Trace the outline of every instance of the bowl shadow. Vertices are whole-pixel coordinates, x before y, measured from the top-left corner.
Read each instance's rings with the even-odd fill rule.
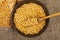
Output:
[[[44,4],[37,0],[23,0],[25,1],[16,2],[16,6],[15,4],[14,8],[12,12],[11,21],[11,26],[13,30],[14,31],[15,31],[22,35],[26,37],[33,37],[41,35],[46,29],[47,28],[49,23],[49,19],[44,20],[46,21],[46,24],[41,31],[37,34],[29,35],[31,34],[26,35],[18,30],[15,26],[14,19],[14,15],[16,11],[16,9],[17,9],[22,6],[22,5],[26,3],[27,4],[28,3],[32,3],[30,2],[35,3],[39,5],[43,7],[41,8],[43,8],[45,13],[46,13],[46,16],[50,15],[49,14],[48,10]]]

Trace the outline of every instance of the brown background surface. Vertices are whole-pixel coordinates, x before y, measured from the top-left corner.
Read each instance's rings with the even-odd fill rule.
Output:
[[[8,29],[7,31],[3,30],[0,29],[0,40],[60,40],[60,16],[52,18],[50,18],[49,24],[46,30],[40,35],[35,37],[29,38],[30,37],[25,37],[21,35],[15,31],[11,30],[13,29]],[[60,0],[38,0],[41,2],[46,6],[49,11],[49,14],[55,13],[60,11]]]

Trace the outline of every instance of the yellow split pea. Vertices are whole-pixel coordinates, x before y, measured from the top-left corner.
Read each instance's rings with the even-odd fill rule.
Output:
[[[29,4],[25,4],[21,6],[21,7],[17,9],[14,17],[14,22],[16,26],[15,27],[20,31],[23,33],[28,34],[36,34],[40,32],[45,25],[46,22],[45,21],[39,22],[39,19],[45,17],[46,16],[44,11],[42,7],[40,5],[33,3],[27,3]]]
[[[10,28],[11,27],[10,23],[11,13],[14,7],[16,0],[0,0],[0,28]]]

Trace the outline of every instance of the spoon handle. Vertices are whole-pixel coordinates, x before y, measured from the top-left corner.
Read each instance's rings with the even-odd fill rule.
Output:
[[[40,20],[40,21],[50,18],[57,16],[59,16],[60,14],[60,12],[53,14],[45,17]]]

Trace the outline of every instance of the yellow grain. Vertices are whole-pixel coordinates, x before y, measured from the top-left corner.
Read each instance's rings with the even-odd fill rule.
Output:
[[[25,4],[21,6],[21,7],[17,9],[15,14],[14,21],[17,29],[22,32],[26,34],[32,34],[39,33],[39,30],[40,32],[45,25],[45,21],[42,21],[41,24],[38,20],[38,18],[42,17],[40,18],[42,18],[46,16],[43,9],[40,5],[33,3],[27,3],[29,4]]]
[[[0,0],[0,29],[2,27],[3,28],[7,28],[11,27],[10,23],[11,13],[15,3],[15,0]]]

